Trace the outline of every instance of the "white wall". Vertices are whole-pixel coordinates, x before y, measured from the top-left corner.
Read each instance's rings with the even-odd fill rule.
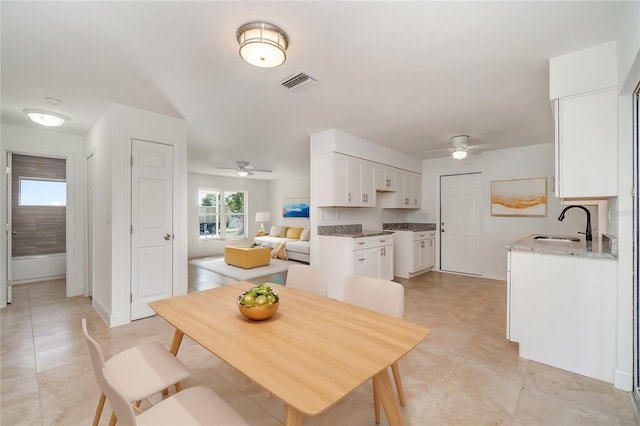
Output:
[[[310,197],[310,176],[302,176],[302,177],[282,179],[271,181],[269,186],[270,190],[270,196],[269,201],[271,217],[271,224],[265,224],[265,229],[268,233],[270,225],[276,225],[306,228],[310,227],[310,218],[286,218],[282,217],[282,204],[284,198],[297,197]]]
[[[525,147],[490,151],[469,156],[467,161],[455,161],[448,157],[423,161],[423,205],[422,214],[429,218],[435,218],[434,222],[439,223],[439,188],[440,176],[445,175],[480,172],[484,174],[484,186],[482,207],[482,223],[484,266],[482,275],[488,278],[506,280],[506,245],[533,233],[545,233],[571,235],[585,231],[586,216],[583,212],[575,210],[568,213],[565,220],[561,223],[557,219],[563,207],[558,199],[553,195],[552,179],[554,172],[554,144],[550,143]],[[496,180],[547,177],[547,217],[492,217],[490,213],[490,182]],[[597,224],[597,212],[595,208],[590,207],[592,225]],[[439,267],[439,250],[436,250],[436,266]],[[439,248],[439,233],[436,233],[436,244]]]
[[[189,258],[223,254],[225,245],[251,245],[260,225],[255,222],[255,212],[260,211],[271,211],[270,200],[270,181],[233,177],[229,177],[192,173],[188,173],[188,254]],[[199,220],[198,207],[200,202],[198,194],[200,188],[205,189],[220,189],[234,191],[248,191],[248,196],[246,201],[249,239],[217,240],[200,241],[199,236]],[[265,223],[265,227],[270,226]],[[272,221],[274,217],[272,212]]]
[[[640,2],[628,2],[629,11],[620,26],[620,34],[616,44],[617,54],[618,86],[620,90],[619,107],[618,151],[619,155],[618,197],[613,206],[614,216],[617,220],[613,227],[619,238],[618,277],[618,316],[617,363],[614,383],[617,388],[629,391],[633,388],[633,308],[632,303],[634,290],[633,267],[633,199],[630,194],[633,183],[633,168],[632,164],[633,138],[632,93],[640,82],[640,15]]]
[[[67,203],[66,216],[67,262],[66,271],[67,275],[66,292],[67,297],[84,294],[84,288],[86,268],[85,227],[84,211],[85,203],[85,182],[84,141],[81,136],[66,134],[59,130],[29,128],[11,125],[3,124],[0,131],[2,171],[6,166],[6,156],[7,152],[66,158],[67,172]],[[6,270],[6,213],[3,207],[0,213],[0,235],[1,259],[2,271]],[[0,276],[0,307],[6,306],[6,278],[4,272]],[[3,206],[6,199],[6,173],[0,173],[0,182]]]
[[[131,140],[137,139],[174,146],[173,215],[174,247],[173,258],[173,295],[186,294],[188,285],[187,272],[187,247],[188,241],[186,124],[183,120],[112,103],[105,113],[92,128],[86,137],[86,156],[94,156],[94,269],[94,285],[93,306],[110,327],[130,323],[131,266],[130,262],[131,188],[130,164]]]

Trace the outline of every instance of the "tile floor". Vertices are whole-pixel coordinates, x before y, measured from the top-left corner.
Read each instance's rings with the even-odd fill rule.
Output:
[[[431,334],[400,362],[408,405],[401,410],[408,425],[628,425],[637,424],[630,394],[616,390],[609,384],[519,358],[516,345],[505,340],[505,282],[433,272],[409,280],[399,279],[406,287],[406,319],[430,327]],[[111,329],[107,328],[92,309],[90,299],[82,297],[64,298],[64,280],[58,280],[14,286],[14,303],[0,311],[1,351],[0,365],[1,407],[0,425],[90,425],[99,393],[92,372],[87,348],[82,336],[80,321],[83,316],[88,319],[91,332],[108,356],[136,343],[155,340],[169,347],[173,329],[156,316]],[[281,402],[191,341],[185,338],[178,357],[191,368],[194,374],[184,385],[204,384],[211,387],[240,412],[250,424],[269,426],[283,424],[284,408]],[[306,419],[305,425],[374,425],[371,384],[367,383],[336,405],[317,417]],[[190,291],[224,285],[225,280],[208,271],[189,265]],[[100,424],[107,425],[110,411],[107,403]]]

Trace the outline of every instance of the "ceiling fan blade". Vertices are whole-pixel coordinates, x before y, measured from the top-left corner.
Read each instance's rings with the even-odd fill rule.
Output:
[[[223,170],[237,170],[237,168],[235,167],[216,167],[216,169]]]
[[[446,152],[452,152],[456,150],[453,148],[440,148],[442,149],[437,149],[424,151],[424,153],[429,153]]]
[[[496,148],[500,147],[500,145],[494,144],[477,144],[473,145],[470,145],[466,147],[467,150],[478,149],[485,149]]]
[[[263,172],[270,173],[273,171],[271,170],[263,169],[259,169],[251,168],[252,171],[257,172]]]

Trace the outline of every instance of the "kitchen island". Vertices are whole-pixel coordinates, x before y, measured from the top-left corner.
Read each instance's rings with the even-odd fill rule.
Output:
[[[519,356],[608,382],[613,384],[616,361],[617,301],[616,285],[617,267],[617,255],[609,249],[612,245],[599,239],[588,245],[583,236],[577,241],[569,241],[572,237],[558,236],[536,239],[537,234],[528,236],[507,246],[508,251],[507,292],[507,339],[519,343]]]

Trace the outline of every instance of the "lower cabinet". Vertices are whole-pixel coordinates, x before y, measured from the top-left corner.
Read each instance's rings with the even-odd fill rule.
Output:
[[[395,231],[394,235],[395,263],[395,275],[404,278],[411,278],[431,270],[435,265],[435,231]]]
[[[608,382],[613,384],[616,365],[617,305],[617,260],[566,255],[545,254],[511,250],[508,256],[507,307],[507,339],[519,343],[519,356],[525,358]]]
[[[342,300],[343,292],[343,284],[346,277],[353,275],[367,276],[381,279],[392,280],[394,276],[394,248],[392,235],[383,235],[381,236],[353,238],[349,237],[323,236],[318,236],[319,246],[319,266],[323,272],[323,279],[327,280],[328,288],[328,297]]]

